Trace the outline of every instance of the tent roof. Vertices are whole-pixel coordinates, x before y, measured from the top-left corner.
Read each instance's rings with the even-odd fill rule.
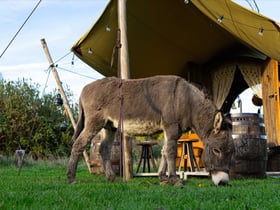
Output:
[[[128,47],[130,63],[130,72],[131,78],[145,77],[160,74],[174,74],[186,76],[186,66],[191,63],[202,65],[214,60],[221,60],[238,56],[266,56],[280,61],[280,27],[276,22],[259,14],[246,9],[229,0],[217,0],[213,1],[205,0],[191,0],[187,1],[181,0],[155,0],[151,1],[135,0],[131,1],[127,0],[127,25]],[[101,16],[88,32],[72,47],[72,51],[83,61],[105,76],[110,76],[117,75],[116,67],[117,63],[116,58],[112,69],[110,66],[113,49],[116,43],[117,33],[117,0],[111,0]],[[258,33],[262,30],[262,36]],[[220,17],[221,22],[217,21]]]

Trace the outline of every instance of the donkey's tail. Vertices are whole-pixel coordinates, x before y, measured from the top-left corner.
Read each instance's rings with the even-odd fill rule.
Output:
[[[73,145],[75,141],[78,137],[82,131],[84,127],[84,122],[85,118],[84,115],[84,111],[83,107],[81,103],[79,103],[79,113],[78,122],[77,122],[75,131],[71,141],[71,145]]]

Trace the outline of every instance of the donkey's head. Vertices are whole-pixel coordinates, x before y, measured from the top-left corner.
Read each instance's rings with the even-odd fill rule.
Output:
[[[218,112],[215,117],[213,129],[208,137],[204,140],[204,150],[202,156],[202,160],[205,167],[211,174],[212,180],[215,185],[224,185],[228,184],[229,178],[229,172],[232,154],[234,150],[234,146],[230,128],[225,124],[230,122],[225,120],[224,120],[221,112]]]

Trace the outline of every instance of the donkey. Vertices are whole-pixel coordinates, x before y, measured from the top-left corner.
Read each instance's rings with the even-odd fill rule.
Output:
[[[159,179],[161,184],[168,183],[174,185],[182,185],[181,180],[177,177],[176,172],[177,141],[184,131],[191,129],[198,134],[204,145],[204,151],[202,156],[202,160],[206,170],[210,172],[214,185],[228,184],[229,180],[229,171],[232,153],[234,148],[231,134],[231,130],[223,126],[223,114],[219,112],[214,104],[204,93],[181,77],[175,76],[155,76],[150,78],[122,80],[114,77],[109,77],[96,81],[85,86],[82,91],[79,102],[80,112],[76,130],[72,139],[73,144],[67,172],[69,183],[75,183],[76,170],[78,161],[87,144],[103,129],[105,134],[103,142],[105,152],[101,152],[101,155],[106,176],[109,181],[114,181],[115,175],[112,169],[110,158],[110,150],[117,129],[120,116],[120,87],[123,97],[122,101],[123,110],[122,114],[123,122],[123,131],[125,136],[144,135],[150,135],[159,132],[164,132],[164,142],[162,150],[162,157],[158,172]]]

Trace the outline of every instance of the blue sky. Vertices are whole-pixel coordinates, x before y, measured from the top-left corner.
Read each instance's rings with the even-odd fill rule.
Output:
[[[9,80],[15,80],[23,78],[32,79],[32,83],[39,83],[43,89],[47,81],[47,92],[49,92],[56,88],[56,84],[51,73],[48,82],[47,80],[48,76],[46,70],[50,67],[41,45],[40,39],[45,38],[50,52],[54,62],[70,52],[70,49],[74,44],[95,22],[101,14],[109,1],[103,0],[84,0],[80,1],[70,0],[42,0],[39,6],[25,25],[14,41],[5,53],[0,59],[0,71],[4,79]],[[2,53],[11,39],[24,22],[39,0],[0,0],[0,24],[1,28],[0,51]],[[58,73],[63,84],[68,84],[77,98],[83,86],[96,78],[101,78],[101,76],[77,58],[75,58],[74,65],[71,65],[73,53],[58,62]],[[70,73],[67,70],[73,71],[83,75],[89,76],[85,77]]]
[[[0,59],[0,71],[4,79],[9,80],[15,80],[24,78],[31,79],[32,83],[39,83],[42,90],[47,83],[46,92],[52,91],[57,87],[51,73],[48,79],[47,71],[49,64],[41,46],[40,39],[45,38],[54,62],[70,52],[70,49],[78,40],[96,21],[106,6],[109,0],[42,0],[39,6],[25,25],[14,41],[5,53]],[[2,54],[7,45],[33,9],[40,0],[0,0],[0,27],[1,25],[0,53]],[[63,84],[67,84],[73,92],[76,98],[78,98],[81,90],[84,85],[94,80],[102,77],[102,76],[75,57],[73,66],[71,63],[73,54],[70,54],[58,63],[58,73]],[[279,22],[280,22],[280,0],[256,0],[261,13]],[[235,0],[239,3],[250,8],[246,0]],[[249,91],[245,97],[251,99],[252,93]],[[68,72],[71,71],[88,76],[86,77]]]

